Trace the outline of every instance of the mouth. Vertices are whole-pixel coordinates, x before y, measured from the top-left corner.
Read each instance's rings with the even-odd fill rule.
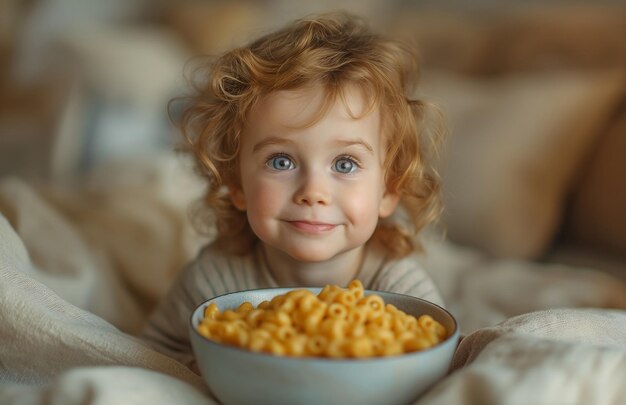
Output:
[[[298,230],[308,233],[322,233],[331,231],[337,227],[337,225],[327,223],[311,221],[301,221],[298,220],[294,221],[285,221],[290,225]]]

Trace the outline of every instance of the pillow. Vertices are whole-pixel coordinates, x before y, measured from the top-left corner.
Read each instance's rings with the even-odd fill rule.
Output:
[[[559,228],[564,209],[564,203],[577,167],[601,131],[620,96],[624,91],[626,79],[621,71],[586,73],[571,71],[509,75],[490,78],[453,77],[449,74],[426,72],[419,96],[439,104],[448,116],[450,135],[438,166],[443,179],[445,211],[443,221],[452,240],[482,249],[496,256],[529,259],[539,258],[549,246]]]

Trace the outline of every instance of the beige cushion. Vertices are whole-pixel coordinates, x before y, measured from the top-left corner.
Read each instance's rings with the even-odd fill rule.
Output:
[[[605,135],[601,138],[584,168],[581,172],[580,180],[571,202],[571,209],[567,216],[566,225],[567,238],[578,243],[612,252],[626,259],[626,109],[622,103],[621,113],[609,128]]]
[[[417,41],[423,62],[432,67],[460,72],[479,74],[508,73],[515,71],[529,71],[574,68],[590,69],[616,67],[623,67],[626,63],[626,23],[626,4],[601,4],[605,2],[535,2],[522,7],[514,7],[504,4],[500,7],[495,7],[488,13],[465,12],[461,10],[427,9],[428,8],[404,9],[395,17],[389,29],[394,33]]]
[[[420,95],[436,102],[447,112],[451,131],[440,167],[444,182],[444,196],[446,207],[444,221],[451,239],[480,248],[494,255],[531,259],[540,257],[550,244],[560,225],[566,199],[575,171],[606,123],[620,95],[624,93],[626,79],[621,71],[590,73],[548,72],[483,79],[451,76],[447,74],[425,74]]]

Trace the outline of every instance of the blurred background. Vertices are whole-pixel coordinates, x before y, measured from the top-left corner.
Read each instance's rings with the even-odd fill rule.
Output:
[[[443,220],[451,240],[498,257],[580,263],[622,272],[626,258],[626,2],[619,1],[492,1],[324,0],[312,2],[284,0],[235,1],[183,0],[0,0],[0,177],[17,176],[31,183],[66,184],[98,168],[121,161],[140,161],[171,152],[177,138],[166,114],[167,101],[185,90],[183,67],[192,55],[217,54],[307,14],[342,9],[362,15],[383,33],[404,38],[417,44],[423,68],[422,85],[416,95],[438,103],[447,116],[450,132],[439,166],[445,183],[446,212]]]

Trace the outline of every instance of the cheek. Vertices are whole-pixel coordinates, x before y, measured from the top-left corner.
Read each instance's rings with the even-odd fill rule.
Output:
[[[378,221],[378,215],[380,199],[380,194],[379,190],[373,190],[370,188],[362,188],[358,191],[355,190],[351,191],[346,190],[346,195],[350,198],[346,198],[343,203],[343,209],[346,214],[354,224],[359,224],[370,227],[375,227]]]
[[[260,222],[269,217],[275,216],[281,210],[284,199],[285,189],[284,185],[278,184],[271,182],[256,182],[258,183],[248,185],[246,192],[247,209],[249,220],[252,224]]]

